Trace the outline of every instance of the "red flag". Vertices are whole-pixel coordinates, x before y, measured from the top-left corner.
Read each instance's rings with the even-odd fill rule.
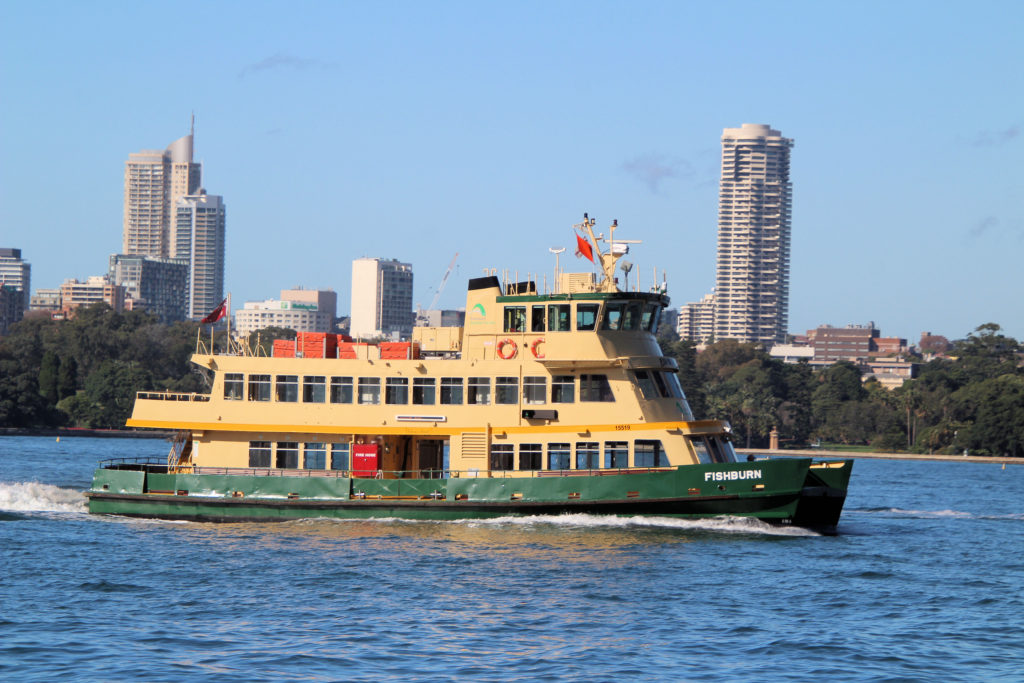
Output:
[[[576,235],[577,239],[577,247],[576,254],[578,257],[582,255],[589,259],[592,262],[594,262],[593,253],[591,245],[577,233]]]
[[[227,299],[225,298],[216,308],[200,321],[203,324],[210,324],[215,323],[223,318],[226,314],[226,307]]]

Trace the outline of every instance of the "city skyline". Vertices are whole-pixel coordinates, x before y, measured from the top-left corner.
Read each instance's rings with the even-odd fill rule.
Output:
[[[4,92],[0,114],[0,245],[21,249],[33,268],[33,289],[105,272],[108,256],[121,250],[123,160],[131,152],[186,135],[196,112],[195,148],[211,186],[233,205],[224,290],[237,302],[266,299],[285,287],[331,288],[349,300],[349,263],[362,255],[410,261],[417,274],[413,304],[430,302],[453,253],[461,254],[439,307],[463,307],[466,281],[486,268],[550,275],[555,261],[548,248],[572,247],[570,226],[587,210],[603,232],[617,218],[622,239],[642,239],[631,255],[644,288],[654,267],[666,271],[674,307],[700,299],[714,280],[720,131],[743,122],[768,122],[800,146],[792,166],[793,202],[789,332],[874,321],[887,333],[914,340],[925,330],[960,339],[982,323],[997,322],[1012,336],[1024,338],[1024,305],[1016,295],[1016,265],[1024,246],[1024,209],[1021,205],[1024,108],[1024,50],[1018,42],[1024,9],[1011,2],[983,3],[970,9],[914,2],[846,8],[797,3],[785,8],[751,3],[739,17],[729,8],[652,3],[638,10],[614,5],[489,7],[453,3],[441,7],[314,5],[284,17],[271,6],[253,6],[242,22],[231,6],[177,5],[172,17],[159,2],[104,18],[85,7],[63,6],[56,22],[44,6],[6,6],[0,28]],[[168,44],[165,54],[144,54],[126,37],[153,28],[178,31],[200,7],[207,24],[233,34],[201,50]],[[185,73],[203,73],[186,88],[168,88]],[[590,267],[568,257],[560,265],[571,271]]]

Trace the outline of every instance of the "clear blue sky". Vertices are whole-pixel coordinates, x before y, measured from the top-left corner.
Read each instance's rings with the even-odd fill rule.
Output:
[[[873,321],[887,334],[916,341],[924,329],[956,339],[990,320],[1024,340],[1024,2],[515,2],[3,2],[0,12],[0,246],[20,247],[33,267],[33,289],[105,272],[109,254],[121,250],[123,165],[131,151],[162,148],[188,132],[190,114],[196,114],[196,151],[208,192],[223,195],[228,207],[226,283],[236,308],[296,285],[337,290],[340,314],[348,311],[352,258],[377,255],[414,264],[415,302],[428,305],[454,253],[460,256],[440,304],[462,307],[466,280],[492,267],[520,274],[552,272],[551,247],[566,246],[562,265],[573,265],[571,225],[586,211],[603,226],[618,218],[621,237],[644,240],[631,256],[646,287],[655,267],[666,272],[674,306],[697,299],[713,287],[721,131],[747,122],[769,124],[794,140],[790,330]]]

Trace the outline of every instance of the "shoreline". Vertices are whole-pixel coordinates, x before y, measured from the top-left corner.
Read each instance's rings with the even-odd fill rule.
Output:
[[[749,455],[760,456],[781,456],[827,458],[857,458],[880,459],[935,461],[954,462],[968,462],[1024,465],[1024,458],[1001,456],[973,456],[934,454],[868,452],[855,452],[815,449],[746,449],[736,448],[737,453],[743,456]]]
[[[35,436],[58,437],[133,438],[152,438],[167,439],[173,437],[174,432],[166,430],[149,430],[143,431],[112,429],[64,428],[41,428],[37,429],[17,428],[0,428],[0,437],[7,436]]]

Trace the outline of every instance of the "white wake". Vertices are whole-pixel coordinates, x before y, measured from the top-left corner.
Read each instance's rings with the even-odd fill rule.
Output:
[[[19,512],[63,512],[84,513],[88,510],[86,500],[81,491],[35,482],[17,482],[13,483],[0,483],[0,511]]]

